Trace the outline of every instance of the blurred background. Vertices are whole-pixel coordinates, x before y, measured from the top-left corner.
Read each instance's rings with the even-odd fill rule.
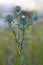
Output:
[[[43,65],[43,0],[0,0],[0,65],[6,65],[7,53],[6,47],[11,43],[12,43],[13,47],[12,46],[14,57],[14,65],[20,65],[19,61],[18,48],[15,41],[14,42],[14,37],[11,31],[9,30],[7,22],[6,23],[4,17],[9,14],[13,15],[14,17],[14,12],[15,6],[19,6],[23,9],[22,10],[30,12],[28,11],[36,11],[37,12],[38,20],[36,21],[34,21],[34,25],[30,26],[27,30],[27,35],[26,36],[30,35],[28,36],[31,38],[27,41],[29,42],[25,41],[25,42],[23,50],[23,54],[25,58],[25,65]]]

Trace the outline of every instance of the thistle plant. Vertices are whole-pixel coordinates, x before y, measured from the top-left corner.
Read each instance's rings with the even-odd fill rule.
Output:
[[[30,27],[28,26],[32,25],[32,21],[35,20],[37,20],[37,16],[33,15],[32,12],[28,12],[28,15],[25,11],[25,14],[21,12],[21,10],[22,12],[21,7],[17,6],[15,8],[15,12],[13,13],[15,13],[15,17],[11,16],[13,15],[7,15],[6,18],[5,18],[8,23],[8,24],[10,28],[10,29],[14,35],[14,39],[16,42],[19,49],[19,52],[21,60],[21,65],[23,65],[23,58],[22,54],[23,44],[25,40],[29,39],[30,38],[25,38],[25,34],[27,27]],[[12,23],[16,16],[17,22],[17,24],[16,24],[18,28],[19,32],[18,30],[18,38],[16,32],[12,27]],[[22,33],[22,38],[20,40],[20,35],[21,37],[20,33]],[[14,21],[14,23],[15,23],[15,22]]]

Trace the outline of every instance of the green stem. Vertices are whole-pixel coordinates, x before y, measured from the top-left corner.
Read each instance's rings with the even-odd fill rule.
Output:
[[[18,43],[16,36],[16,34],[14,30],[12,28],[10,22],[9,24],[10,30],[11,30],[15,38],[14,40]]]
[[[23,31],[21,32],[23,32],[21,44],[21,48],[20,50],[22,53],[23,44],[25,32],[25,29],[23,25]]]
[[[29,39],[31,38],[24,38],[23,42],[24,41]]]
[[[19,28],[18,35],[18,42],[20,39],[20,33],[19,24],[18,26],[18,30]]]

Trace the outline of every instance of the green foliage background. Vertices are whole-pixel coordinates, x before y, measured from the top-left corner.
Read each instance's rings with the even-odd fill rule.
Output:
[[[28,28],[26,33],[28,33],[24,36],[28,36],[28,34],[30,39],[25,41],[23,47],[24,45],[23,49],[22,53],[23,53],[25,59],[24,62],[25,60],[25,65],[43,65],[43,24],[41,22],[40,24],[36,24],[31,27],[31,26]],[[7,50],[6,47],[12,42],[13,45],[12,50],[13,48],[14,58],[14,65],[20,65],[20,64],[19,60],[20,62],[19,57],[18,51],[19,51],[15,41],[14,42],[14,37],[11,31],[9,30],[5,30],[2,32],[0,32],[0,65],[6,65],[7,54]],[[32,28],[33,26],[33,30]],[[30,32],[31,30],[31,34]]]

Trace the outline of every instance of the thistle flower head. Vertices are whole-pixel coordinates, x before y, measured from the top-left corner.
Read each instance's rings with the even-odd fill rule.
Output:
[[[20,19],[20,24],[25,25],[27,21],[27,19],[23,14],[22,17]]]
[[[35,20],[35,22],[38,18],[38,16],[37,15],[33,15],[33,20]]]
[[[11,15],[7,15],[6,17],[6,21],[10,23],[13,21],[13,17]]]
[[[15,9],[16,14],[19,14],[21,10],[21,7],[20,6],[16,6]]]

